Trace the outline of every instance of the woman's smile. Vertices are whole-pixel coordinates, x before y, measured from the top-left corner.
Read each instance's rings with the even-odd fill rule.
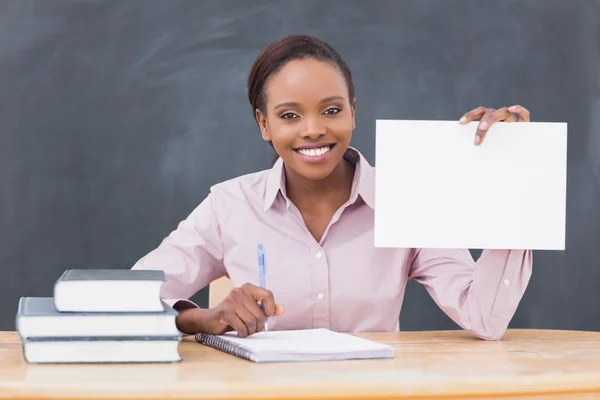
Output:
[[[315,144],[305,145],[294,149],[295,153],[299,156],[301,160],[311,163],[318,163],[326,160],[331,154],[335,144],[319,144]]]

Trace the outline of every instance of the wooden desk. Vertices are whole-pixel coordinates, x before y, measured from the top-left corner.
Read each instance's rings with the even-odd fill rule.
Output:
[[[494,396],[529,399],[536,396],[570,399],[600,397],[600,333],[559,331],[513,330],[508,332],[500,342],[487,342],[473,338],[463,331],[379,333],[360,335],[368,338],[390,344],[396,348],[396,358],[387,360],[368,360],[332,361],[316,363],[255,364],[200,345],[186,337],[179,347],[184,361],[178,364],[102,365],[29,365],[24,362],[18,337],[14,332],[0,332],[0,398],[31,399],[83,398],[88,399],[124,398],[131,399],[178,399],[211,398],[227,399],[270,398],[318,399],[333,398],[355,399],[362,398],[425,398],[441,395],[447,398],[487,398]]]

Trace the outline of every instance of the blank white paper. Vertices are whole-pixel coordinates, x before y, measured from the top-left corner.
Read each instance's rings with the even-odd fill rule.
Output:
[[[546,122],[496,123],[491,126],[480,147],[473,144],[478,122],[461,125],[455,121],[376,120],[376,134],[375,247],[564,250],[565,244],[567,154],[567,124]]]

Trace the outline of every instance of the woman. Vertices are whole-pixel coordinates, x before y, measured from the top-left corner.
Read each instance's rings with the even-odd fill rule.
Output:
[[[269,330],[317,328],[321,327],[339,331],[391,331],[395,329],[408,279],[414,279],[424,285],[439,307],[458,324],[480,338],[495,340],[502,336],[519,303],[531,274],[532,255],[530,250],[485,250],[475,263],[467,249],[394,249],[373,247],[374,170],[357,150],[349,146],[354,128],[356,104],[351,72],[336,51],[327,44],[309,36],[294,34],[272,43],[261,52],[255,61],[248,79],[249,100],[263,139],[271,144],[279,157],[272,169],[240,177],[215,185],[201,204],[158,247],[136,263],[133,269],[162,269],[168,276],[160,295],[178,310],[177,328],[184,333],[206,332],[218,334],[234,329],[241,338],[262,331],[269,316]],[[529,121],[529,111],[519,106],[496,110],[479,107],[462,117],[460,123],[481,119],[474,141],[478,146],[493,122],[506,121]],[[227,274],[236,287],[225,300],[213,309],[201,309],[187,299],[211,282]],[[258,287],[257,244],[264,245],[267,261],[266,290]],[[263,302],[265,312],[256,302]]]

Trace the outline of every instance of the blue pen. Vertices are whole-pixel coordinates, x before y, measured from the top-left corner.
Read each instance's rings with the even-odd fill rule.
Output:
[[[260,243],[257,248],[258,256],[259,278],[259,283],[261,288],[266,289],[266,258],[264,246]],[[264,329],[265,335],[268,330],[268,323],[269,322],[265,321]],[[266,313],[265,309],[264,302],[261,301],[261,307],[262,311]]]

